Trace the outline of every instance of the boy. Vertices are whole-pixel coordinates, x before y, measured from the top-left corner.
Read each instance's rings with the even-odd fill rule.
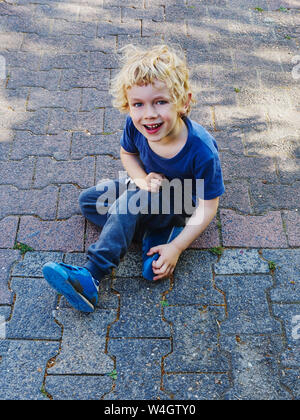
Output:
[[[114,104],[120,111],[129,113],[121,141],[121,161],[130,178],[103,182],[83,192],[80,196],[80,207],[85,217],[93,223],[103,228],[98,241],[88,249],[88,260],[84,267],[75,267],[64,264],[48,263],[43,268],[44,275],[49,284],[66,297],[69,302],[74,308],[86,312],[93,312],[98,301],[99,281],[118,265],[134,238],[143,237],[143,257],[145,277],[149,276],[155,281],[168,277],[173,273],[180,255],[208,226],[216,214],[220,197],[224,192],[224,186],[216,142],[205,129],[187,117],[194,101],[189,83],[188,70],[183,59],[165,45],[158,45],[146,51],[130,45],[125,48],[124,63],[122,69],[113,81],[111,92],[114,97]],[[165,184],[174,180],[179,180],[177,187],[184,184],[186,180],[192,180],[191,190],[174,188],[167,198],[163,193]],[[185,209],[177,213],[175,207],[187,197],[194,204],[193,212],[189,214]],[[204,179],[204,190],[200,193],[195,181]],[[165,204],[170,204],[167,212],[162,210]],[[176,191],[184,192],[179,199]],[[191,216],[187,222],[187,216]]]

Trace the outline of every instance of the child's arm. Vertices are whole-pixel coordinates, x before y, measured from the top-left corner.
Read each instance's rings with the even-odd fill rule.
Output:
[[[165,178],[163,174],[160,174],[152,172],[148,174],[145,171],[142,163],[140,159],[138,154],[128,153],[121,147],[120,155],[122,163],[125,169],[131,178],[138,187],[145,190],[153,192],[158,192],[161,185],[163,179]]]
[[[153,262],[153,271],[155,275],[154,280],[158,280],[162,278],[169,277],[173,272],[176,266],[178,260],[182,252],[189,247],[189,246],[208,226],[216,215],[219,203],[219,197],[212,200],[203,200],[190,218],[182,232],[170,243],[161,245],[151,248],[147,254],[150,256],[156,253],[161,254],[158,260]]]

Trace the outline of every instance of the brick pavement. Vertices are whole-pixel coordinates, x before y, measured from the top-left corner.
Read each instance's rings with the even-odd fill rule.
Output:
[[[59,1],[44,0],[0,0],[0,58],[5,64],[0,82],[0,229],[0,399],[98,399],[111,400],[134,399],[188,400],[209,399],[300,399],[300,293],[299,164],[300,54],[300,13],[298,0],[131,0],[125,3],[118,0]],[[133,246],[119,267],[101,283],[100,303],[95,313],[87,316],[74,311],[48,287],[42,278],[41,267],[48,260],[80,264],[85,261],[85,251],[100,232],[80,216],[77,199],[81,191],[103,178],[117,177],[122,167],[119,157],[119,138],[125,118],[112,108],[108,90],[110,81],[119,65],[118,49],[129,42],[149,46],[162,41],[181,46],[186,54],[197,90],[198,103],[191,116],[211,131],[218,141],[227,190],[215,220],[207,230],[181,257],[173,278],[152,285],[141,277],[141,251]],[[13,247],[16,242],[28,245],[33,251],[23,254]],[[222,256],[216,256],[210,251],[214,247],[223,247]]]

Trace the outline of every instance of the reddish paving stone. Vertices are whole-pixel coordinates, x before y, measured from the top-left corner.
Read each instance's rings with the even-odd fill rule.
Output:
[[[221,210],[220,213],[222,226],[223,244],[226,247],[253,247],[258,248],[262,247],[271,248],[286,248],[288,246],[285,234],[283,230],[282,221],[280,212],[272,212],[262,216],[248,216],[240,215],[231,210]]]
[[[17,240],[22,243],[24,243],[36,250],[49,251],[47,250],[69,252],[78,251],[83,251],[84,239],[84,218],[80,216],[74,216],[65,221],[54,221],[49,222],[45,221],[41,221],[31,216],[23,216],[21,218]]]
[[[12,294],[9,289],[8,284],[9,274],[13,263],[20,258],[20,252],[15,250],[0,250],[0,305],[11,304],[12,302]]]
[[[216,218],[213,219],[213,220],[206,230],[189,246],[189,248],[196,249],[206,249],[214,247],[218,247],[221,246]]]
[[[0,238],[0,248],[12,248],[14,245],[17,231],[18,223],[18,217],[6,217],[0,221],[0,232],[2,232]]]
[[[285,222],[288,238],[288,242],[290,246],[295,247],[299,247],[300,245],[300,216],[299,211],[287,211],[283,213],[283,218]]]

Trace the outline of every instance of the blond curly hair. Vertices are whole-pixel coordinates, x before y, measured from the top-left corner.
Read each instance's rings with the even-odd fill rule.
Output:
[[[121,60],[123,64],[120,72],[116,75],[112,81],[110,92],[113,97],[112,105],[122,112],[128,112],[129,106],[127,96],[127,90],[136,85],[142,86],[152,84],[157,80],[164,82],[169,90],[172,102],[177,104],[178,110],[188,102],[189,94],[192,93],[189,78],[189,72],[184,58],[181,58],[179,54],[166,45],[156,45],[147,50],[141,48],[130,44],[121,49],[123,56]],[[184,115],[188,115],[191,110],[191,105],[196,102],[193,96]]]

